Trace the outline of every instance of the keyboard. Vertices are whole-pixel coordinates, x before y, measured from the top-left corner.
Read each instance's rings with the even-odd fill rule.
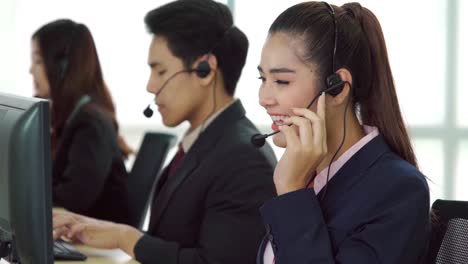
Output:
[[[55,240],[54,243],[53,251],[54,257],[55,260],[76,261],[83,261],[87,259],[87,256],[79,252],[74,246],[67,242],[62,240]]]

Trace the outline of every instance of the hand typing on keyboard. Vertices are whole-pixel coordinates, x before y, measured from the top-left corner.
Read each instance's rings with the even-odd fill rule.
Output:
[[[143,234],[138,230],[132,227],[126,225],[118,224],[112,222],[99,220],[83,216],[69,212],[58,211],[54,211],[53,214],[54,239],[64,237],[75,242],[79,242],[92,247],[99,248],[110,249],[119,248],[125,251],[128,255],[134,256],[133,249],[136,243]]]
[[[81,253],[75,248],[71,245],[66,242],[61,240],[56,240],[58,241],[54,241],[53,251],[55,260],[85,260],[88,258],[83,254]]]
[[[66,236],[69,232],[71,226],[81,223],[85,223],[92,220],[92,219],[84,216],[65,211],[53,209],[53,236],[54,240],[65,238],[65,240],[71,240]]]

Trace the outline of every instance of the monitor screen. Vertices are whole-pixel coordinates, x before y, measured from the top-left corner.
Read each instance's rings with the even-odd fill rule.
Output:
[[[0,256],[12,261],[24,264],[34,263],[39,264],[46,264],[53,263],[52,244],[52,216],[51,193],[51,166],[50,143],[49,105],[47,101],[34,98],[28,98],[0,93],[0,245],[4,250],[6,245],[12,245],[13,252],[0,252],[4,254],[9,253],[9,256]]]

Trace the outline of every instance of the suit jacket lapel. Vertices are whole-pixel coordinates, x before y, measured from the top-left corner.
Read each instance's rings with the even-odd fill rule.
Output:
[[[341,197],[343,193],[350,189],[352,186],[360,181],[368,169],[385,153],[391,151],[381,134],[372,140],[359,151],[346,163],[343,166],[336,174],[318,194],[317,196],[321,204],[321,207],[325,217],[328,211],[335,201]],[[326,192],[323,190],[327,189]]]
[[[184,180],[199,166],[200,160],[212,150],[221,136],[223,135],[223,131],[227,129],[237,121],[245,116],[245,111],[240,101],[238,100],[230,106],[223,112],[201,133],[199,137],[182,160],[173,175],[168,176],[166,181],[161,188],[153,201],[150,223],[150,232],[155,229],[158,222],[166,209],[171,198],[174,193]],[[167,173],[167,168],[164,172]]]
[[[161,192],[163,186],[167,179],[170,163],[169,166],[165,167],[160,175],[156,180],[153,186],[151,195],[150,197],[151,201],[150,205],[151,215],[149,224],[149,228],[148,230],[150,234],[153,230],[154,226],[156,222],[156,218],[155,215],[160,213],[157,213],[156,199]]]
[[[181,162],[179,167],[173,174],[168,176],[160,191],[156,194],[156,198],[153,202],[153,209],[151,217],[151,224],[152,230],[164,212],[168,204],[170,199],[181,183],[197,168],[199,163],[197,155],[193,151],[189,151],[186,155]]]

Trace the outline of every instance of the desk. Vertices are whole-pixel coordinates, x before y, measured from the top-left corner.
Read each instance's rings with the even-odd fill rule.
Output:
[[[77,264],[81,263],[100,264],[137,264],[140,263],[134,260],[124,252],[120,249],[108,250],[91,248],[86,246],[78,245],[74,245],[78,250],[89,258],[84,262],[70,261],[55,261],[54,264]]]
[[[78,264],[82,263],[97,264],[138,264],[139,262],[133,259],[123,251],[119,249],[100,249],[92,248],[85,246],[74,245],[82,253],[89,257],[86,261],[55,261],[54,264]],[[0,264],[9,264],[6,260],[0,259]]]
[[[136,264],[140,263],[136,261],[129,256],[121,250],[115,249],[117,250],[105,250],[92,248],[85,246],[75,245],[76,248],[82,253],[89,257],[87,260],[82,262],[74,261],[55,261],[54,264],[78,264],[82,263],[93,264]],[[0,264],[9,264],[6,260],[0,259]]]

